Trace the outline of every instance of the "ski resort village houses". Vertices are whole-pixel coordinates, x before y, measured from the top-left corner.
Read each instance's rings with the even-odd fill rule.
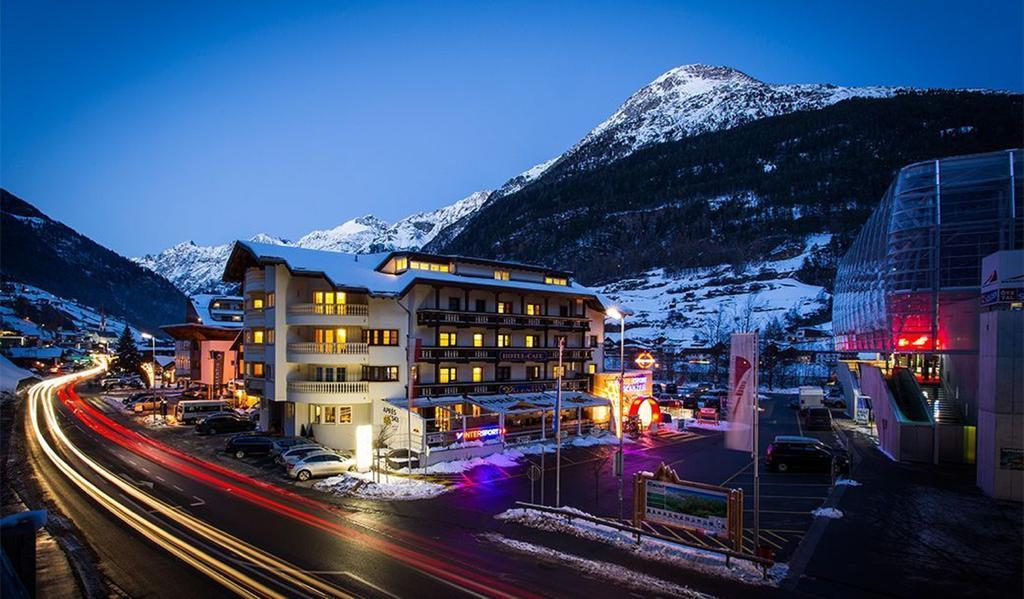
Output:
[[[225,267],[224,280],[242,283],[244,302],[244,354],[246,394],[260,398],[262,429],[289,434],[312,434],[317,440],[338,449],[354,449],[372,436],[390,447],[430,448],[431,460],[445,448],[468,447],[481,453],[512,443],[551,437],[557,392],[560,344],[563,364],[561,429],[565,435],[587,434],[593,426],[607,426],[611,402],[592,393],[592,380],[602,369],[606,299],[572,281],[571,273],[531,265],[413,252],[356,255],[238,241]]]

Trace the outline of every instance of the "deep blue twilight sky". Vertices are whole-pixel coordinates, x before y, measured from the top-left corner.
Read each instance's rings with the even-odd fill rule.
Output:
[[[389,220],[449,203],[479,189],[494,187],[532,165],[559,154],[614,111],[628,95],[673,66],[697,62],[733,66],[765,81],[1023,89],[1021,2],[720,2],[709,8],[681,2],[352,3],[321,1],[267,2],[137,2],[2,0],[2,134],[0,184],[62,221],[126,256],[155,251],[184,239],[216,244],[262,231],[290,238],[370,212]]]

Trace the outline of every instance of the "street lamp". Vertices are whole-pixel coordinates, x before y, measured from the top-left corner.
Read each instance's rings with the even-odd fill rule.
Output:
[[[606,312],[609,317],[620,322],[620,368],[617,425],[617,430],[619,438],[619,447],[616,455],[615,466],[619,484],[618,500],[619,510],[619,519],[623,519],[624,472],[624,441],[623,426],[624,404],[624,372],[625,368],[624,351],[625,319],[625,309],[621,310],[615,307],[609,307]]]
[[[155,336],[144,332],[140,334],[142,338],[151,340],[151,347],[152,373],[151,387],[155,392],[156,388],[156,375],[157,371],[156,369],[157,365],[155,357]]]

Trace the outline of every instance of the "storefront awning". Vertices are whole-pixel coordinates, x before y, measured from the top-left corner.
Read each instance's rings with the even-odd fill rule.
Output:
[[[557,393],[552,391],[542,392],[506,394],[472,395],[467,395],[465,399],[493,413],[518,413],[536,411],[547,411],[554,410],[557,402]],[[608,406],[609,400],[576,390],[562,393],[562,408],[567,409],[587,407]]]

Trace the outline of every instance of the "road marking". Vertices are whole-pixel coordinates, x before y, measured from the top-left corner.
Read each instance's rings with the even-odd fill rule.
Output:
[[[177,485],[173,485],[172,483],[172,487],[178,491],[180,492],[184,492],[184,489]]]
[[[721,483],[719,486],[723,486],[731,481],[741,474],[746,470],[753,465],[753,459],[747,463],[741,468],[731,476]]]
[[[193,496],[194,501],[188,505],[192,507],[198,507],[206,504],[205,500],[202,499],[196,496]]]
[[[162,482],[166,482],[166,479],[163,477],[159,475],[155,475],[155,478],[160,481]]]

